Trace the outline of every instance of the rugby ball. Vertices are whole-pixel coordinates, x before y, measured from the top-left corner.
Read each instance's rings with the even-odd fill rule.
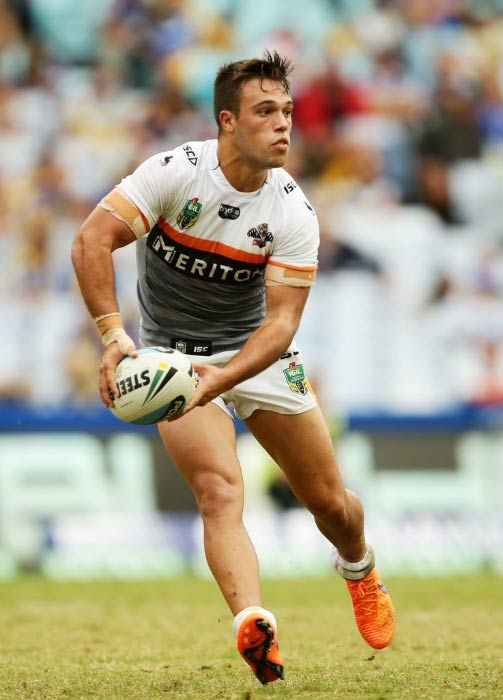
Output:
[[[113,398],[113,405],[110,410],[118,418],[128,423],[141,424],[152,424],[175,417],[184,409],[194,393],[197,382],[191,363],[187,356],[177,350],[159,347],[149,347],[138,350],[138,356],[134,358],[127,356],[116,367],[116,382],[121,396]]]

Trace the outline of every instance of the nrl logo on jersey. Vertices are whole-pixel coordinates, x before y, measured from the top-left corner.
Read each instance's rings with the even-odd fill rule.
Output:
[[[253,238],[253,245],[263,248],[266,244],[273,241],[273,234],[269,231],[267,223],[264,223],[252,228],[247,232],[247,236]]]
[[[291,391],[305,396],[309,390],[308,382],[305,376],[304,369],[302,364],[298,364],[294,361],[289,363],[289,367],[283,371]]]
[[[195,197],[186,201],[184,207],[180,213],[178,214],[177,221],[178,226],[182,229],[190,228],[195,224],[200,215],[202,206],[197,197]]]

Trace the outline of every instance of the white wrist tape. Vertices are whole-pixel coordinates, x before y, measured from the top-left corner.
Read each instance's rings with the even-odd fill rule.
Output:
[[[102,320],[113,316],[121,316],[120,312],[109,312],[111,313],[107,313],[94,317],[93,319],[95,323],[97,323]]]
[[[122,328],[116,328],[106,331],[101,337],[103,346],[106,346],[113,342],[117,342],[120,350],[123,354],[127,354],[129,349],[131,346],[135,347],[134,341],[127,335],[126,331]]]

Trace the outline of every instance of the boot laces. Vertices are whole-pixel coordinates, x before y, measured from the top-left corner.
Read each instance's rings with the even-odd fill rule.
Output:
[[[368,616],[377,614],[378,610],[378,590],[376,585],[372,581],[366,582],[364,579],[358,582],[356,590],[356,594],[360,600],[358,604],[359,610]]]

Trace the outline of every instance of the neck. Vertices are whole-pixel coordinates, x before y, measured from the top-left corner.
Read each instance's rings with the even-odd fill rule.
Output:
[[[245,159],[242,154],[235,150],[228,147],[219,140],[217,154],[220,168],[229,183],[237,190],[243,192],[251,192],[259,190],[264,184],[268,175],[268,169],[264,168],[258,169],[256,164],[252,164]]]

